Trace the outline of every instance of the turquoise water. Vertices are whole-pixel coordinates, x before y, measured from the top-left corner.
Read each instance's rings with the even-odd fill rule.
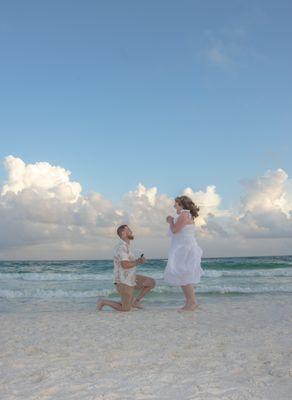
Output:
[[[0,261],[0,294],[2,310],[15,305],[34,304],[38,301],[44,304],[62,302],[68,306],[72,305],[91,304],[100,296],[106,296],[113,299],[117,297],[112,280],[113,265],[112,260],[101,260],[97,261]],[[224,296],[247,296],[263,294],[269,294],[292,293],[292,256],[279,256],[275,257],[221,258],[203,260],[202,264],[205,274],[195,289],[199,297],[217,298]],[[146,264],[138,268],[138,273],[153,277],[156,281],[156,286],[144,302],[160,304],[176,304],[182,301],[182,296],[180,288],[171,287],[163,282],[163,272],[167,260],[148,260]]]

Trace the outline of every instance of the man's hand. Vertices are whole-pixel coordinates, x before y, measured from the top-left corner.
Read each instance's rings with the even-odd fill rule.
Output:
[[[173,222],[173,218],[174,219],[172,216],[168,216],[166,219],[167,223],[169,223]]]
[[[136,260],[137,264],[140,264],[138,265],[143,264],[144,264],[146,260],[145,257],[140,257]]]

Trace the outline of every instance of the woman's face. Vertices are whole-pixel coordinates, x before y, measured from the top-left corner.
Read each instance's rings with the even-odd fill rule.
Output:
[[[181,206],[176,202],[175,202],[174,206],[175,210],[176,208],[177,214],[181,214],[180,213],[182,209],[182,206]]]

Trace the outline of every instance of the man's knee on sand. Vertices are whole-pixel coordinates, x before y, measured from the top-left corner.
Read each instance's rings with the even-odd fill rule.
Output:
[[[127,305],[129,304],[125,305],[122,305],[122,310],[123,312],[127,312],[131,311],[132,307],[132,305]]]
[[[131,295],[123,295],[121,301],[122,299],[122,311],[131,311],[132,307],[133,300],[133,296]]]

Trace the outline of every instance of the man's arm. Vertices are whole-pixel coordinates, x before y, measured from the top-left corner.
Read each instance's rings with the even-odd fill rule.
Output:
[[[144,263],[145,262],[145,258],[143,257],[141,257],[133,261],[121,261],[121,264],[123,268],[128,269],[136,267],[136,266]]]
[[[138,265],[137,260],[133,260],[135,261],[121,261],[121,266],[126,269],[134,268],[134,267]]]

